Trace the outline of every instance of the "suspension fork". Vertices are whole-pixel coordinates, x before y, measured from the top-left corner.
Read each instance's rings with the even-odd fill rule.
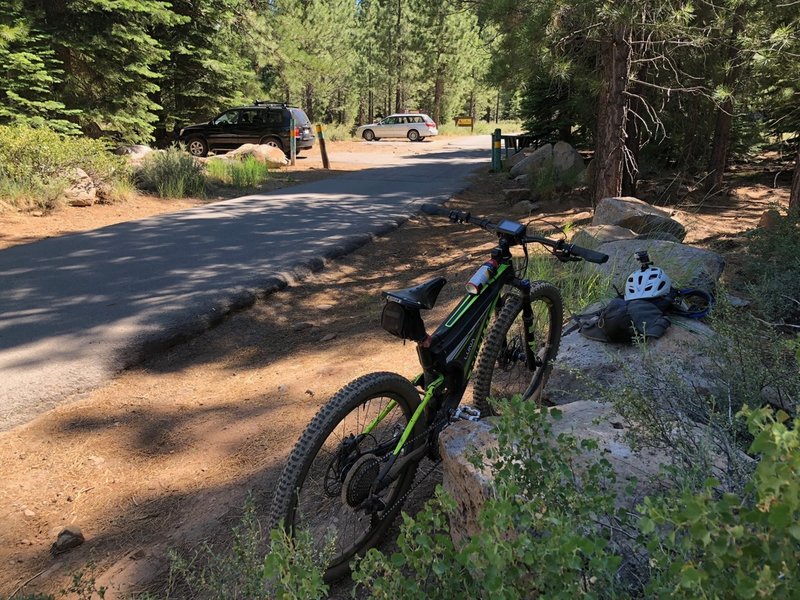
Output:
[[[534,317],[531,305],[531,295],[530,297],[531,286],[530,281],[526,279],[522,280],[516,279],[512,283],[513,286],[521,291],[522,299],[523,340],[526,360],[526,364],[529,370],[534,370],[537,365],[537,357],[533,350],[533,346],[535,339],[533,329]]]

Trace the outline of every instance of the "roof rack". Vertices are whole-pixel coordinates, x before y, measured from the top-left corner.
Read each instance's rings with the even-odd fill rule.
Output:
[[[287,107],[287,103],[283,102],[267,100],[259,100],[257,99],[253,101],[253,106],[260,106],[264,105],[275,106]]]

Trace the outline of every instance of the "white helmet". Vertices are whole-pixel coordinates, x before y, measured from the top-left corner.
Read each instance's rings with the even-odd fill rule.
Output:
[[[660,297],[668,294],[671,289],[671,279],[658,267],[649,266],[632,273],[627,280],[625,289],[624,300],[644,299]]]

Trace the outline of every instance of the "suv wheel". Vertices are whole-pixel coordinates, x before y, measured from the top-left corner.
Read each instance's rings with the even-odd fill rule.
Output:
[[[408,131],[407,135],[408,139],[412,142],[418,141],[420,139],[420,135],[418,131],[414,129]]]
[[[196,137],[192,138],[187,141],[187,148],[189,152],[192,156],[199,157],[203,157],[207,156],[208,152],[208,147],[206,142],[203,138]]]
[[[372,141],[376,139],[373,131],[369,129],[368,129],[363,132],[362,136],[364,140],[368,141]]]
[[[260,140],[260,144],[269,146],[277,148],[283,151],[283,146],[281,142],[278,138],[272,137],[265,137]]]

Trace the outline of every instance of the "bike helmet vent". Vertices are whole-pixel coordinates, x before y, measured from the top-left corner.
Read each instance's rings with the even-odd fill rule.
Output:
[[[646,299],[660,297],[669,293],[671,288],[671,279],[665,274],[663,270],[657,267],[649,267],[643,270],[639,270],[631,274],[626,283],[624,300]]]

